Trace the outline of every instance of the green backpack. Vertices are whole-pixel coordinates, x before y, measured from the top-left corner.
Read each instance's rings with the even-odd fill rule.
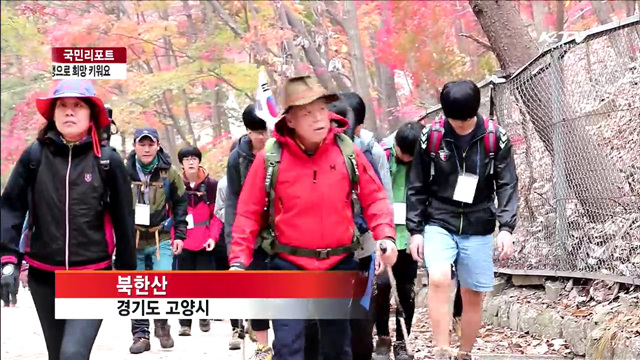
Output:
[[[352,244],[335,248],[319,249],[313,249],[296,247],[282,244],[278,242],[276,237],[274,220],[275,216],[275,185],[278,173],[278,169],[281,159],[281,148],[279,143],[274,138],[270,138],[265,145],[265,165],[266,171],[265,184],[265,188],[267,195],[267,204],[264,211],[268,211],[269,222],[269,226],[261,231],[259,238],[262,248],[270,254],[281,253],[285,253],[294,256],[311,257],[319,259],[326,259],[330,257],[353,252],[360,247],[360,237],[354,225],[354,235]],[[349,175],[351,188],[350,196],[350,200],[354,217],[360,213],[360,203],[357,195],[359,186],[359,177],[353,143],[346,135],[337,132],[335,139],[343,155]]]

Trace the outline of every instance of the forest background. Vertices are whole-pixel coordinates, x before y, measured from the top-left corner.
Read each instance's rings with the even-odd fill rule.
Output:
[[[128,48],[128,74],[126,80],[101,80],[95,82],[98,95],[112,106],[119,133],[112,138],[112,143],[124,156],[131,148],[133,128],[147,124],[161,130],[162,144],[176,162],[176,151],[187,144],[199,146],[205,154],[204,164],[216,179],[223,175],[231,141],[230,131],[241,127],[241,110],[255,100],[259,69],[265,69],[276,98],[282,80],[299,72],[314,71],[325,88],[338,92],[355,91],[363,97],[367,106],[366,127],[381,137],[393,131],[403,122],[420,118],[427,108],[437,104],[439,91],[445,82],[463,77],[479,82],[499,70],[513,72],[541,50],[577,32],[632,15],[638,11],[637,1],[504,1],[492,8],[491,2],[469,1],[207,1],[14,1],[1,3],[1,153],[2,188],[21,153],[34,138],[43,121],[35,108],[35,99],[51,92],[51,46],[107,47],[124,46]],[[521,47],[491,43],[484,32],[507,31],[516,27],[532,38],[533,47],[524,52]]]

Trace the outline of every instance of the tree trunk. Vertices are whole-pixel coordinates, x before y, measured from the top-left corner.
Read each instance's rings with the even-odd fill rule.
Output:
[[[342,24],[348,38],[350,54],[350,60],[354,83],[356,92],[363,98],[367,108],[365,122],[365,126],[371,129],[376,129],[377,125],[370,92],[370,85],[362,47],[362,43],[358,25],[357,8],[354,1],[342,1],[343,11],[343,19]]]
[[[554,54],[557,64],[553,66],[541,67],[536,74],[521,74],[516,81],[510,81],[513,94],[519,98],[546,149],[553,159],[561,159],[567,174],[567,183],[574,196],[579,200],[589,220],[596,223],[605,220],[611,215],[604,212],[612,206],[608,198],[619,196],[614,185],[603,187],[597,186],[604,179],[615,179],[618,173],[603,156],[584,156],[584,154],[602,154],[600,150],[579,121],[566,121],[570,116],[574,117],[576,113],[571,111],[566,103],[565,90],[562,72],[562,53]],[[469,0],[470,5],[489,41],[495,50],[495,54],[503,70],[508,74],[512,74],[538,54],[538,50],[532,37],[526,31],[513,2]],[[557,94],[552,94],[549,89],[558,88]]]
[[[625,0],[626,9],[626,13],[627,17],[633,16],[635,14],[636,8],[636,0],[627,0],[626,2]]]
[[[380,119],[379,124],[386,126],[388,130],[384,133],[388,133],[391,129],[395,129],[400,126],[400,119],[397,113],[399,109],[399,102],[395,85],[395,78],[394,74],[387,65],[381,62],[376,57],[375,63],[377,78],[377,86],[376,91],[378,95],[379,106],[381,106],[384,110],[384,115],[383,119]],[[377,46],[374,31],[370,31],[370,41],[374,50]],[[380,26],[384,26],[382,22]]]
[[[547,6],[545,1],[532,1],[531,4],[532,8],[534,28],[536,33],[537,39],[541,38],[540,37],[546,29],[544,25],[544,18],[547,12]]]
[[[299,18],[288,8],[286,4],[282,3],[280,4],[284,9],[288,23],[296,34],[302,38],[306,44],[303,44],[303,50],[307,59],[313,68],[318,79],[325,89],[332,92],[336,92],[336,86],[329,74],[327,66],[329,64],[323,64],[320,56],[312,41],[307,35],[303,24]]]
[[[185,89],[183,88],[181,92],[183,97],[183,107],[185,115],[185,121],[187,125],[187,128],[191,136],[193,141],[191,144],[196,147],[198,146],[197,143],[197,138],[193,125],[190,114],[189,107],[189,98],[187,94]]]
[[[556,4],[556,20],[555,27],[557,32],[559,32],[563,31],[564,27],[565,14],[564,9],[564,1],[557,1]]]

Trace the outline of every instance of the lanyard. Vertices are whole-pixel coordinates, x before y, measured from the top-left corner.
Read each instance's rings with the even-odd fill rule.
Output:
[[[464,170],[460,168],[460,163],[459,165],[458,157],[455,144],[453,146],[454,154],[456,158],[456,164],[458,168],[458,172],[463,175],[466,174]],[[479,176],[479,157],[480,159],[479,152],[480,154],[479,147],[479,141],[476,142],[477,147],[477,151],[476,168],[477,175]],[[462,160],[464,163],[465,159],[464,156],[463,156]]]

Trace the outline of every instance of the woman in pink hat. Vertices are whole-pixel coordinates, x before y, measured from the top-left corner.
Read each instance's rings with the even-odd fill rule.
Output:
[[[37,99],[36,104],[39,113],[48,121],[40,131],[36,141],[24,151],[17,163],[2,194],[1,209],[2,222],[0,248],[0,259],[3,279],[20,270],[17,263],[22,225],[28,210],[29,217],[28,240],[24,247],[25,259],[29,265],[29,286],[43,331],[50,360],[88,360],[102,320],[56,320],[54,308],[55,290],[54,271],[66,270],[136,270],[133,205],[130,190],[131,185],[121,158],[108,144],[101,142],[101,130],[110,124],[104,104],[97,96],[90,82],[81,80],[63,80],[58,84],[52,97]],[[112,263],[113,253],[117,248],[115,259]]]

